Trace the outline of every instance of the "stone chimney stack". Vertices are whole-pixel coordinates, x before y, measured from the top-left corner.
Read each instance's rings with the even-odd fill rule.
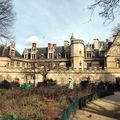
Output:
[[[50,49],[52,45],[50,44],[52,43],[48,43],[48,49]]]
[[[36,43],[32,43],[32,49],[36,50],[35,49],[37,48],[37,44]]]
[[[55,49],[57,45],[55,44],[53,44],[53,46]]]

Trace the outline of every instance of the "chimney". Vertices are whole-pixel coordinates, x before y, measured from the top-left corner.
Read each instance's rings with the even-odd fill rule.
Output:
[[[32,49],[36,49],[37,47],[36,48],[36,43],[32,43]]]
[[[51,48],[51,43],[48,43],[48,48]]]
[[[53,44],[53,46],[55,49],[57,45],[55,44]]]

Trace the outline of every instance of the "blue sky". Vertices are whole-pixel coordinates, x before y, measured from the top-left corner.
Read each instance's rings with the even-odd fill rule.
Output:
[[[90,12],[88,9],[89,5],[95,0],[14,0],[14,9],[16,13],[16,18],[14,26],[13,34],[15,37],[16,44],[16,48],[22,53],[25,47],[30,47],[31,45],[31,41],[32,41],[38,42],[40,48],[41,47],[47,46],[48,43],[57,43],[58,47],[64,44],[64,40],[69,40],[71,36],[72,33],[74,33],[75,37],[84,40],[86,44],[88,42],[92,43],[94,38],[98,38],[103,41],[104,40],[111,37],[112,29],[112,28],[118,24],[119,20],[119,18],[116,19],[116,20],[109,24],[103,24],[104,20],[104,19],[100,18],[97,12],[99,9],[96,10],[92,17],[92,21],[89,21],[90,17]]]

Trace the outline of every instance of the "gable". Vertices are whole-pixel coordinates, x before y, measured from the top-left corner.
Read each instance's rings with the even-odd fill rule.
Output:
[[[112,44],[110,48],[107,53],[107,56],[120,56],[120,33],[118,33],[114,39]]]

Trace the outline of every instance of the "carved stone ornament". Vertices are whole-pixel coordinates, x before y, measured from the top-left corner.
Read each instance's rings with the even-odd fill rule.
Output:
[[[108,55],[115,56],[120,56],[120,36],[117,36],[114,41],[110,49],[109,50]]]

